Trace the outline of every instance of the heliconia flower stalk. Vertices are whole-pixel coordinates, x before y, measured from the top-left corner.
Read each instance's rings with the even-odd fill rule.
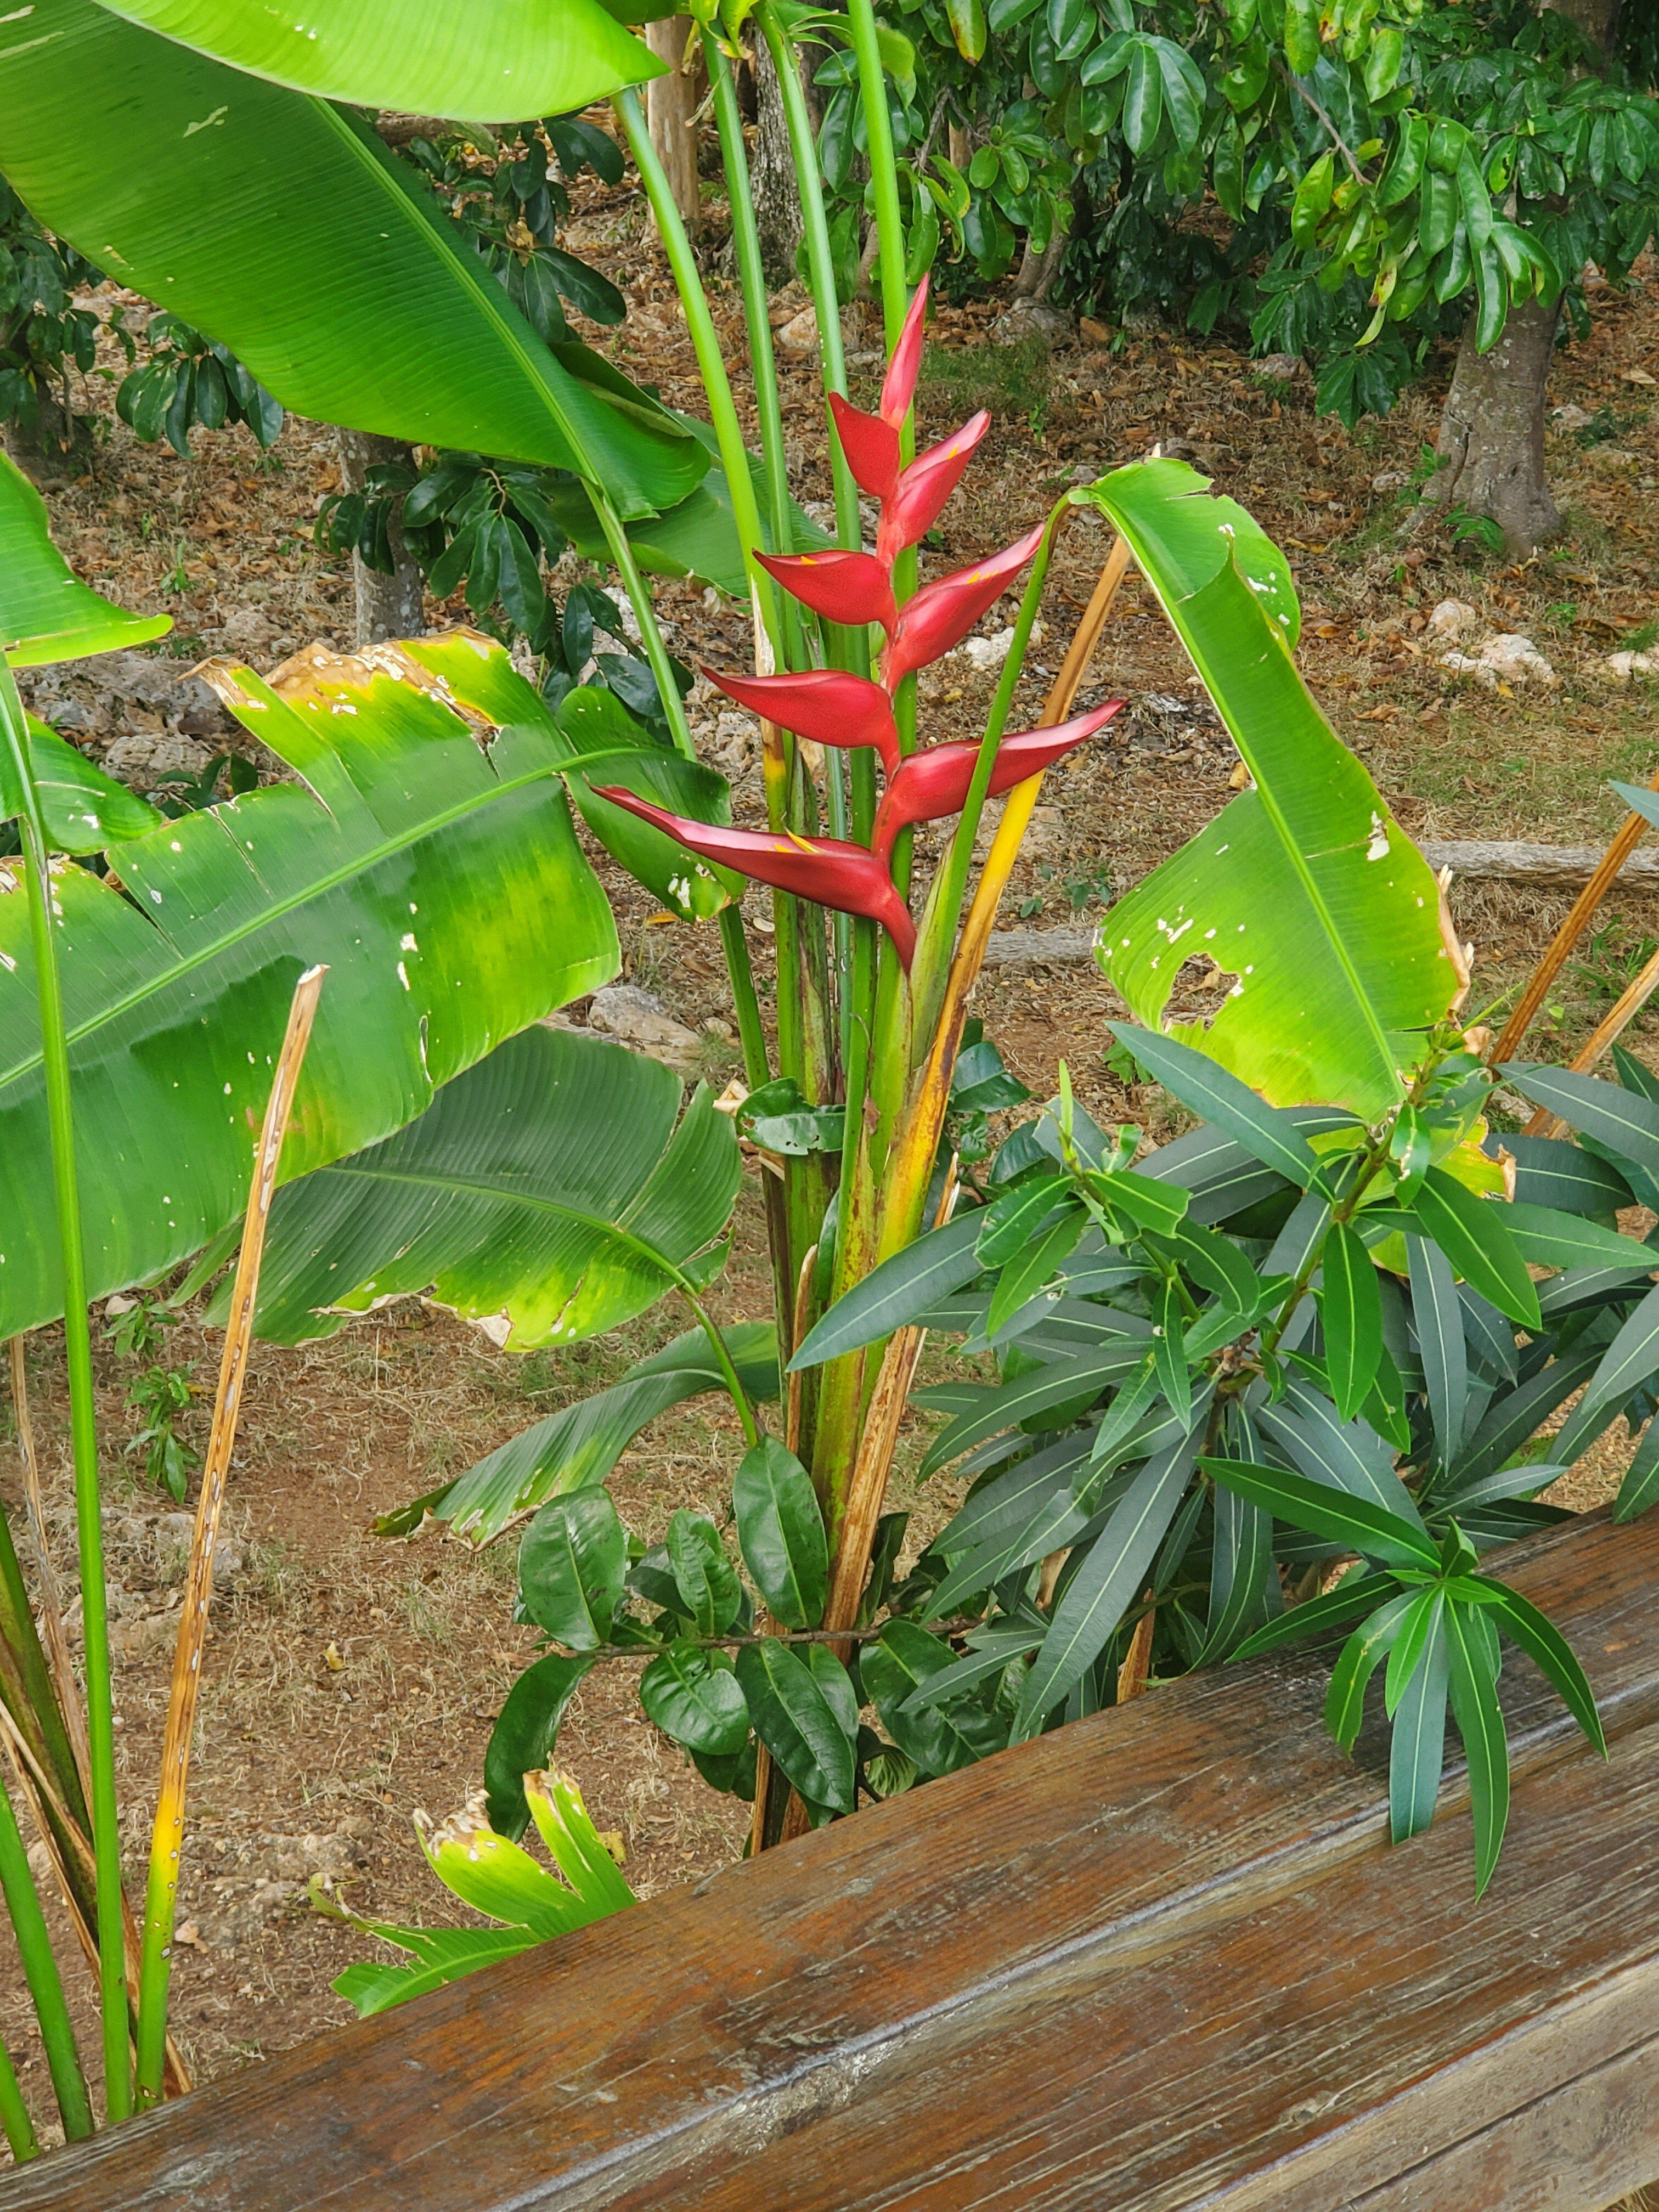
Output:
[[[877,537],[877,557],[890,560],[925,537],[954,491],[969,459],[990,426],[989,411],[981,410],[950,437],[928,450],[899,474],[892,495],[884,499]]]
[[[891,635],[897,617],[888,565],[868,552],[833,549],[799,556],[755,555],[758,563],[786,590],[825,619],[852,626],[879,622]]]
[[[828,403],[850,472],[861,489],[884,501],[890,500],[899,482],[901,452],[898,429],[878,416],[855,408],[840,393],[831,393]]]
[[[793,833],[752,832],[681,818],[621,787],[595,787],[600,794],[679,842],[690,851],[757,880],[836,910],[874,920],[887,931],[908,973],[914,953],[916,936],[914,922],[883,860],[866,848],[836,839],[799,837]]]
[[[899,832],[916,823],[942,818],[962,811],[981,750],[977,740],[937,745],[905,757],[886,789],[874,820],[872,849],[885,864]],[[987,791],[988,798],[1000,797],[1081,744],[1121,710],[1124,702],[1114,699],[1064,723],[1003,738],[996,752]]]
[[[883,663],[883,682],[890,694],[908,675],[939,659],[958,644],[1036,553],[1048,526],[1045,520],[1004,550],[984,562],[927,585],[918,591],[902,609]]]
[[[926,311],[929,289],[928,278],[924,276],[910,304],[886,370],[878,406],[879,418],[896,431],[901,428],[912,403],[922,356]]]
[[[890,702],[885,691],[870,678],[831,668],[752,678],[704,668],[702,673],[735,702],[799,737],[845,749],[874,746],[890,777],[897,768],[900,747]]]

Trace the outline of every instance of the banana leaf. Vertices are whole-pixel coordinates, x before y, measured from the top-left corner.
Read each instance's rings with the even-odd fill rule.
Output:
[[[25,33],[0,45],[0,168],[39,220],[107,271],[230,348],[284,405],[313,418],[421,442],[561,466],[604,487],[624,519],[653,514],[685,499],[707,471],[707,450],[671,413],[582,348],[546,348],[416,180],[407,178],[365,124],[325,101],[228,68],[82,0],[35,0]]]
[[[143,835],[163,820],[156,808],[105,773],[48,727],[32,716],[27,718],[31,760],[50,849],[80,855],[101,851],[112,843]],[[25,810],[9,754],[0,754],[0,822],[15,820]]]
[[[112,13],[240,70],[321,97],[410,112],[479,120],[542,115],[577,108],[662,71],[662,66],[594,0],[467,0],[465,6],[434,4],[434,0],[307,0],[302,10],[270,6],[266,0],[104,0]]]
[[[1140,1022],[1159,1028],[1183,963],[1201,955],[1235,979],[1213,1016],[1178,1032],[1276,1104],[1335,1103],[1373,1119],[1401,1097],[1398,1069],[1413,1055],[1412,1035],[1443,1018],[1458,986],[1440,931],[1437,887],[1425,860],[1391,816],[1366,770],[1322,717],[1293,665],[1298,616],[1285,558],[1236,502],[1207,496],[1207,480],[1181,463],[1163,459],[1124,467],[1074,495],[1098,506],[1123,534],[1231,734],[1254,782],[1202,832],[1148,876],[1102,922],[1098,959]]]
[[[40,492],[7,454],[0,448],[0,648],[15,666],[34,666],[147,642],[172,629],[170,616],[137,617],[116,608],[76,577],[51,539],[46,508]]]
[[[441,1091],[425,1115],[382,1143],[291,1183],[277,1195],[270,1224],[255,1327],[268,1340],[290,1344],[331,1333],[347,1317],[397,1296],[423,1292],[470,1321],[501,1317],[503,1342],[513,1351],[578,1341],[634,1317],[681,1280],[701,1285],[718,1269],[741,1170],[735,1128],[701,1084],[682,1116],[680,1079],[662,1064],[607,1041],[538,1027],[525,1031]]]
[[[315,962],[331,966],[283,1160],[287,1180],[382,1139],[425,1109],[436,1090],[526,1025],[615,975],[619,954],[609,906],[578,845],[558,778],[560,748],[533,728],[502,733],[486,749],[428,672],[389,646],[356,661],[315,650],[289,664],[277,690],[243,670],[216,669],[216,685],[241,721],[304,779],[250,793],[111,848],[107,879],[70,864],[54,872],[92,1296],[153,1279],[198,1250],[243,1211],[256,1137],[295,979]],[[20,874],[0,863],[0,1335],[33,1327],[62,1310],[27,902]],[[467,635],[453,647],[474,660],[507,659],[501,648]]]

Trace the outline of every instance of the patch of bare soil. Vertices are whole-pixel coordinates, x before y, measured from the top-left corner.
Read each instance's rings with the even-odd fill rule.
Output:
[[[998,425],[945,521],[933,573],[989,552],[1030,525],[1064,486],[1162,446],[1192,459],[1290,548],[1307,614],[1302,662],[1310,686],[1415,834],[1590,842],[1618,821],[1608,776],[1645,781],[1659,765],[1651,684],[1614,681],[1607,657],[1659,617],[1659,422],[1645,366],[1659,356],[1659,274],[1645,264],[1627,297],[1598,295],[1592,339],[1559,359],[1550,463],[1568,534],[1525,568],[1436,544],[1408,556],[1395,535],[1442,392],[1433,383],[1353,435],[1314,416],[1310,381],[1266,379],[1227,346],[1138,330],[1121,345],[994,346],[995,305],[942,309],[921,405],[925,436],[989,404]],[[358,1912],[392,1920],[455,1918],[414,1843],[411,1810],[452,1811],[478,1783],[489,1726],[533,1643],[512,1625],[513,1547],[380,1540],[371,1523],[559,1405],[594,1390],[684,1324],[665,1308],[604,1343],[521,1359],[410,1301],[301,1352],[258,1351],[234,1473],[228,1546],[206,1661],[174,1980],[178,2038],[202,2077],[287,2046],[345,2017],[327,1982],[366,1945],[307,1905],[313,1875]],[[223,651],[266,669],[309,640],[350,644],[350,577],[312,543],[313,519],[338,478],[331,433],[295,422],[268,457],[240,429],[198,435],[194,459],[137,445],[94,386],[98,433],[89,473],[47,482],[55,532],[82,574],[127,605],[174,616],[167,648],[33,680],[36,706],[138,787],[232,750],[272,766],[184,677],[196,659]],[[1003,919],[1084,921],[1226,804],[1235,757],[1148,593],[1128,585],[1085,696],[1121,693],[1131,710],[1050,780]],[[130,1362],[100,1352],[129,1867],[142,1870],[186,1534],[170,1502],[134,1478]],[[600,1670],[581,1691],[560,1743],[601,1827],[622,1832],[630,1880],[646,1893],[701,1875],[739,1850],[745,1812],[713,1796],[636,1711],[631,1665]],[[1158,1096],[1126,1091],[1104,1063],[1115,998],[1092,968],[1060,964],[988,974],[978,1008],[1024,1081],[1045,1097],[1061,1055],[1095,1111],[1158,1122]],[[609,349],[676,404],[700,409],[689,337],[635,192],[585,185],[572,245],[624,287],[630,316]],[[705,1071],[718,1081],[733,1063],[722,963],[714,933],[662,923],[646,896],[611,873],[629,976],[704,1035]],[[616,1483],[625,1518],[652,1533],[678,1504],[714,1504],[733,1460],[734,1425],[710,1400],[658,1424]],[[1652,899],[1620,894],[1554,1001],[1546,1048],[1571,1043],[1610,1002],[1659,928]],[[1492,993],[1520,980],[1565,905],[1559,896],[1471,884],[1452,895]],[[1559,681],[1485,684],[1443,665],[1427,619],[1446,599],[1472,608],[1475,634],[1524,632]],[[1034,712],[1107,550],[1104,525],[1079,517],[1062,544],[1021,706]],[[29,1356],[60,1564],[73,1556],[58,1340],[43,1331]],[[782,356],[793,488],[810,504],[830,492],[814,359]],[[688,583],[662,592],[672,641],[684,656],[744,665],[745,619]],[[997,672],[957,654],[923,679],[924,727],[934,738],[974,734]],[[705,749],[735,780],[739,817],[760,809],[748,731],[704,687],[693,700]],[[730,1316],[763,1310],[766,1290],[754,1193],[716,1309]],[[210,1395],[219,1338],[186,1321],[160,1355]],[[0,2028],[38,2093],[14,1958],[0,1938]],[[855,375],[873,386],[881,358],[873,315],[848,313]],[[900,1472],[900,1499],[934,1528],[956,1498]],[[733,293],[716,303],[732,363],[746,356]],[[1606,1496],[1613,1468],[1575,1476],[1572,1503]],[[1006,601],[981,626],[988,637],[1012,618]],[[19,1502],[9,1453],[0,1492]],[[202,1410],[181,1425],[204,1443]]]

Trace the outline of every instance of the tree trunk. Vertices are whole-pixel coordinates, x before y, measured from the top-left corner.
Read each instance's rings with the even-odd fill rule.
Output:
[[[1453,506],[1496,522],[1504,532],[1504,550],[1512,558],[1522,559],[1559,531],[1561,520],[1545,479],[1544,426],[1547,379],[1560,309],[1529,300],[1512,305],[1503,334],[1484,356],[1475,352],[1474,314],[1466,327],[1443,415],[1437,448],[1439,463],[1423,514]]]
[[[757,113],[757,136],[750,170],[763,270],[768,285],[775,290],[789,283],[796,274],[797,252],[805,233],[801,206],[777,73],[767,42],[757,34],[752,49]]]
[[[353,556],[356,643],[361,647],[386,640],[423,635],[426,627],[424,582],[421,570],[405,547],[400,526],[394,520],[390,534],[397,570],[390,574],[368,568],[355,552]],[[362,492],[369,467],[400,463],[411,468],[416,465],[411,447],[406,443],[378,435],[341,428],[337,432],[343,492]]]
[[[683,67],[692,26],[690,17],[676,15],[647,23],[644,27],[647,42],[653,54],[668,64],[668,74],[651,80],[647,87],[647,119],[652,143],[665,171],[674,203],[688,233],[695,239],[701,222],[695,121],[697,90],[689,68]]]
[[[1025,243],[1019,269],[1014,280],[1015,298],[1039,305],[1045,304],[1056,276],[1066,240],[1066,234],[1056,230],[1047,248],[1039,253],[1034,251],[1029,237]]]

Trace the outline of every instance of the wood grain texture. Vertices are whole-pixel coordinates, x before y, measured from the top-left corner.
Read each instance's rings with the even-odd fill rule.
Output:
[[[1659,1515],[1626,1528],[1581,1522],[1504,1555],[1505,1572],[1561,1622],[1596,1685],[1613,1748],[1603,1767],[1527,1661],[1506,1651],[1504,1682],[1516,1773],[1510,1839],[1493,1886],[1477,1905],[1462,1764],[1449,1760],[1433,1832],[1389,1850],[1384,1732],[1373,1722],[1348,1763],[1320,1725],[1329,1652],[1267,1661],[1174,1684],[234,2079],[0,2183],[3,2212],[1594,2212],[1659,2170]]]

